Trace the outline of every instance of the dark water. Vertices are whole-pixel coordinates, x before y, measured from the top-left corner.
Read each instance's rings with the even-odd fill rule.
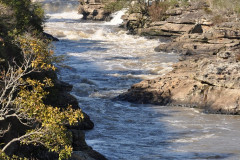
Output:
[[[126,102],[111,100],[113,98],[127,90],[133,84],[139,82],[144,79],[157,77],[171,70],[171,64],[176,62],[177,56],[172,53],[158,53],[153,50],[160,42],[157,40],[148,40],[140,37],[128,35],[115,26],[121,19],[117,19],[109,23],[90,23],[82,22],[76,11],[67,12],[51,13],[47,15],[51,17],[46,24],[45,31],[59,37],[60,41],[55,43],[57,55],[67,55],[68,57],[65,63],[69,67],[65,68],[60,68],[59,78],[74,85],[72,94],[77,97],[79,104],[84,111],[89,114],[95,125],[94,129],[86,132],[87,143],[111,160],[135,160],[188,159],[240,159],[240,155],[239,151],[240,145],[240,116],[215,115],[205,114],[196,109],[173,107],[149,105],[134,104]],[[44,2],[48,9],[51,8],[50,2]],[[70,7],[77,2],[71,2]],[[120,12],[114,17],[119,17]],[[66,1],[61,5],[67,5]]]

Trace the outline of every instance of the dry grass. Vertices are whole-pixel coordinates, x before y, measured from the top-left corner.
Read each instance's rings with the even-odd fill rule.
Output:
[[[240,12],[240,0],[205,0],[213,10],[221,11],[223,12],[234,13],[239,14]]]
[[[173,7],[177,5],[178,5],[179,2],[176,0],[167,0],[169,1],[159,2],[155,2],[149,7],[148,8],[148,13],[152,20],[153,21],[159,21],[164,20],[168,17],[166,15],[166,11],[167,11],[169,7]]]

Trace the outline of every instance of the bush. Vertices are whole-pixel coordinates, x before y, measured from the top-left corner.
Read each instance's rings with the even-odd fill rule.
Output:
[[[136,3],[138,4],[130,5],[128,12],[131,14],[132,13],[138,13],[147,14],[148,12],[147,6],[143,3]]]
[[[154,2],[148,9],[149,16],[150,16],[152,21],[160,21],[165,20],[167,16],[166,17],[166,12],[168,8],[172,5],[172,3],[166,2]]]
[[[23,32],[27,29],[32,28],[39,31],[43,31],[42,22],[43,24],[44,18],[44,12],[40,5],[36,3],[32,3],[31,0],[17,0],[19,1],[13,0],[0,0],[0,3],[5,5],[11,8],[11,9],[14,13],[13,15],[16,20],[16,24],[17,25],[13,24],[15,28],[16,28],[18,32]]]
[[[84,118],[80,109],[75,110],[70,106],[65,108],[60,108],[45,104],[44,101],[48,93],[46,90],[53,86],[52,80],[47,77],[37,77],[31,76],[35,73],[42,73],[55,70],[55,68],[52,64],[53,60],[53,53],[49,47],[49,41],[45,39],[41,38],[42,29],[42,24],[44,20],[43,10],[36,4],[32,4],[30,0],[0,0],[1,17],[0,26],[0,58],[5,59],[5,63],[0,65],[0,150],[0,159],[20,159],[7,152],[9,148],[11,148],[13,143],[17,142],[26,145],[38,145],[43,146],[51,152],[58,153],[60,159],[68,159],[72,152],[71,136],[66,126],[77,124],[79,122]]]
[[[0,147],[0,153],[5,152],[10,148],[13,143],[17,142],[28,145],[30,144],[37,145],[41,145],[49,149],[49,151],[58,153],[60,159],[66,159],[71,156],[72,150],[69,131],[67,130],[66,125],[72,125],[76,124],[84,118],[80,109],[76,110],[72,109],[70,105],[67,109],[61,109],[50,105],[46,105],[43,100],[49,94],[45,89],[53,86],[52,80],[46,77],[42,80],[32,79],[29,77],[31,73],[37,72],[41,72],[49,70],[55,70],[55,67],[51,64],[52,60],[52,53],[48,46],[48,42],[37,38],[36,36],[26,33],[27,34],[15,36],[15,43],[21,50],[21,62],[12,61],[7,68],[2,68],[0,74],[0,80],[1,84],[0,91],[0,122],[2,126],[9,124],[7,128],[0,128],[0,136],[4,141]],[[23,130],[24,126],[26,130],[24,134],[18,134],[18,136],[6,141],[4,135],[8,133],[11,128],[18,128],[8,118],[15,117],[19,122]],[[30,130],[26,128],[30,126]],[[15,133],[19,131],[15,129]]]
[[[103,3],[105,4],[105,8],[104,6],[105,11],[112,13],[120,10],[128,6],[129,5],[129,1],[127,0],[118,0],[114,2],[113,2],[104,1]]]

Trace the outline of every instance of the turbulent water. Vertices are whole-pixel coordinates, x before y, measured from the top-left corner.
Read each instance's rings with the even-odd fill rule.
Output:
[[[177,56],[172,53],[160,53],[154,52],[154,47],[161,43],[159,40],[148,40],[142,37],[128,35],[116,26],[121,22],[120,17],[123,11],[117,13],[111,22],[92,23],[79,20],[82,17],[76,13],[78,1],[50,0],[42,2],[49,18],[45,25],[45,31],[59,38],[60,42],[54,42],[56,54],[68,56],[64,64],[68,66],[59,70],[59,78],[74,85],[72,93],[78,100],[81,107],[85,112],[89,114],[95,125],[94,129],[86,132],[86,141],[94,149],[106,156],[110,160],[140,160],[181,159],[240,159],[240,154],[239,150],[240,144],[240,116],[214,115],[205,114],[196,109],[162,106],[134,104],[120,101],[112,100],[113,98],[127,90],[133,84],[139,82],[144,79],[153,78],[166,73],[171,70],[171,64],[176,62]]]

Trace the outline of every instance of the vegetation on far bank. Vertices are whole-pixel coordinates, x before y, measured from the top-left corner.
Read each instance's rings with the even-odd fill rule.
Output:
[[[103,2],[105,5],[104,9],[108,12],[112,13],[120,10],[124,8],[128,7],[131,1],[129,0],[121,0],[113,1],[109,2],[109,0],[103,0]]]
[[[238,16],[239,16],[240,12],[240,1],[238,0],[227,0],[229,1],[223,0],[190,0],[192,1],[186,0],[172,0],[158,1],[146,2],[142,0],[135,1],[127,0],[118,0],[114,1],[104,0],[103,2],[105,5],[105,9],[111,13],[122,9],[123,8],[129,8],[129,12],[131,13],[135,13],[140,12],[151,17],[152,21],[154,21],[165,20],[167,17],[166,12],[169,8],[182,7],[193,5],[197,7],[200,6],[204,6],[203,4],[206,4],[203,9],[205,10],[207,14],[211,14],[215,15],[216,22],[217,21],[225,21],[218,16],[222,14],[225,15],[230,14],[228,15],[234,14]]]
[[[50,42],[43,34],[43,29],[42,25],[44,21],[44,13],[40,5],[31,2],[31,0],[0,0],[0,51],[0,159],[10,159],[20,157],[34,158],[32,153],[19,153],[15,148],[17,143],[26,146],[30,145],[44,147],[50,151],[56,153],[59,159],[66,159],[71,156],[72,150],[71,134],[67,129],[66,125],[74,125],[83,119],[83,115],[80,109],[76,110],[69,106],[65,108],[60,108],[45,104],[49,89],[54,86],[55,76],[49,77],[47,73],[52,73],[49,75],[54,75],[55,68],[53,64],[53,52],[50,46]]]

